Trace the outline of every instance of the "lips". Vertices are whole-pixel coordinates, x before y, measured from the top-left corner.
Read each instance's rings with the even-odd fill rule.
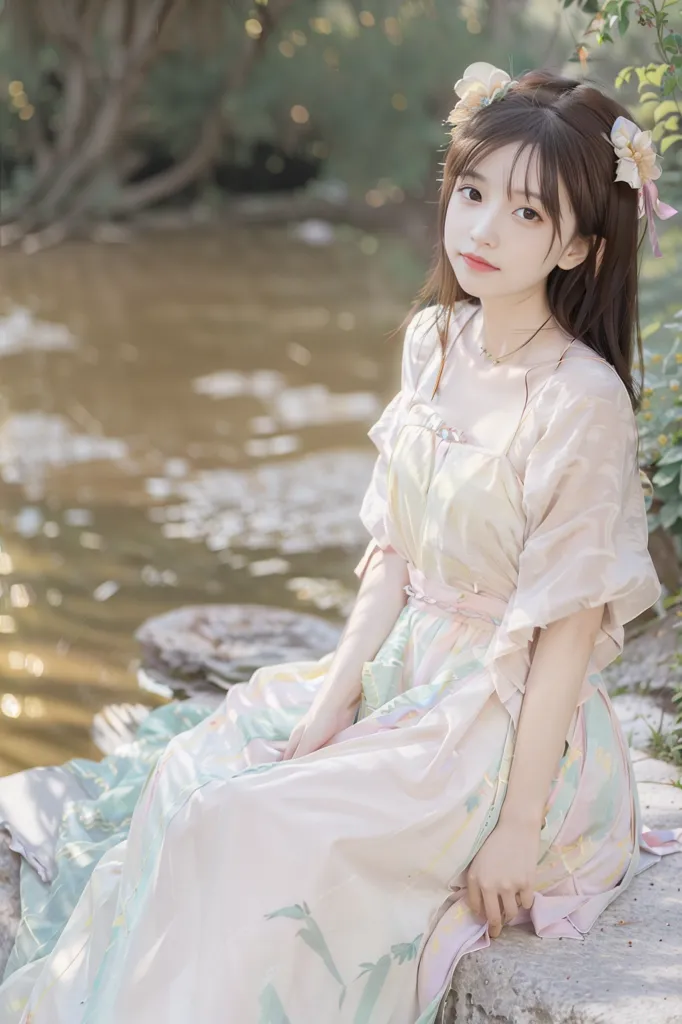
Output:
[[[481,270],[494,271],[499,269],[484,259],[472,253],[461,253],[462,257],[471,268]]]

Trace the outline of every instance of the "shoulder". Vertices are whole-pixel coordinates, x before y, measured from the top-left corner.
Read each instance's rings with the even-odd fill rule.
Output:
[[[458,301],[451,312],[449,324],[446,308],[440,305],[432,305],[419,310],[411,319],[407,325],[405,332],[403,350],[403,372],[410,379],[414,379],[436,351],[440,350],[440,336],[455,337],[466,322],[476,311],[478,307],[466,301]]]
[[[586,345],[579,343],[578,348],[570,352],[555,371],[541,394],[537,410],[535,442],[538,454],[563,452],[565,465],[575,460],[583,466],[598,459],[604,464],[614,460],[632,459],[634,465],[637,460],[639,444],[638,425],[627,388],[615,369]]]
[[[582,342],[578,341],[573,344],[548,384],[546,408],[573,410],[581,409],[592,410],[595,416],[611,416],[616,420],[621,419],[629,421],[635,418],[629,393],[623,381],[613,366]]]

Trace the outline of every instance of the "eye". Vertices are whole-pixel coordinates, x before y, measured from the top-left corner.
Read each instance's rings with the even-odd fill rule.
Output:
[[[527,207],[519,208],[523,216],[519,218],[527,222],[531,222],[542,219],[538,213],[531,208]],[[525,216],[526,214],[530,214],[530,216]]]
[[[472,186],[465,186],[457,190],[461,193],[467,193],[465,192],[475,193],[475,196],[470,195],[464,197],[473,201],[477,201],[481,199],[481,194],[478,189]]]

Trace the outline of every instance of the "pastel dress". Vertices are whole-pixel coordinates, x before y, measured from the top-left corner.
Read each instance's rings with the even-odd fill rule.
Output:
[[[1,1024],[209,1024],[432,1024],[460,957],[489,945],[487,923],[474,916],[465,899],[466,869],[496,824],[505,795],[528,670],[540,630],[582,608],[605,605],[601,626],[545,809],[533,908],[517,916],[543,937],[581,937],[641,868],[682,847],[679,832],[644,831],[628,752],[600,672],[622,649],[625,624],[655,603],[661,590],[648,550],[644,496],[637,464],[637,427],[626,389],[613,369],[580,341],[570,344],[527,399],[517,429],[498,452],[467,442],[457,425],[457,409],[442,411],[431,399],[440,353],[433,308],[414,318],[405,335],[401,389],[368,433],[379,451],[360,514],[372,538],[356,574],[361,577],[376,548],[396,550],[407,562],[410,581],[405,605],[376,656],[362,667],[362,702],[355,722],[319,751],[282,762],[286,740],[318,690],[332,657],[265,667],[229,691],[220,706],[169,740],[136,792],[132,819],[95,862],[60,926],[39,934],[79,865],[68,826],[63,828],[56,853],[56,877],[43,883],[42,917],[23,927],[0,994]],[[131,795],[111,777],[98,805]],[[471,312],[464,303],[456,312],[455,325]]]

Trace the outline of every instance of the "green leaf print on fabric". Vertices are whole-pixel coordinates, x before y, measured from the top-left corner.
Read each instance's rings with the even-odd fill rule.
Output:
[[[387,954],[379,959],[376,964],[364,963],[360,965],[363,969],[358,977],[368,974],[368,978],[354,1018],[354,1024],[371,1024],[371,1016],[382,990],[391,966],[391,956]]]
[[[382,991],[391,966],[391,958],[395,959],[401,965],[417,958],[423,934],[422,932],[410,942],[391,945],[391,953],[383,956],[375,963],[360,963],[361,971],[357,978],[369,975],[354,1018],[354,1024],[371,1024],[371,1015]]]
[[[421,940],[424,933],[420,933],[411,943],[402,943],[396,944],[391,947],[391,953],[396,960],[401,964],[415,959],[418,953]]]
[[[286,1013],[279,997],[275,989],[272,984],[268,984],[262,991],[260,997],[260,1012],[258,1024],[291,1024],[290,1020]]]
[[[402,965],[417,958],[423,934],[419,933],[412,941],[391,945],[389,954],[384,954],[376,963],[364,962],[360,963],[361,970],[355,981],[368,976],[353,1019],[355,1024],[371,1024],[371,1015],[381,994],[393,960]],[[284,918],[304,922],[297,934],[316,955],[320,957],[329,972],[341,987],[338,1006],[342,1007],[347,994],[347,987],[337,968],[320,928],[311,913],[307,902],[282,907],[265,915],[266,919]],[[274,987],[270,983],[261,994],[261,1006],[266,1005],[270,1013],[273,998],[277,999],[277,1007],[281,1010],[281,1004]],[[275,1016],[261,1018],[258,1024],[278,1024],[286,1019]]]
[[[306,911],[302,905],[297,904],[297,905],[288,906],[272,912],[265,915],[267,920],[270,920],[278,917],[282,917],[294,919],[304,919],[306,916]]]
[[[481,797],[479,791],[468,796],[465,804],[467,812],[470,814],[478,807],[481,801]]]
[[[341,987],[339,1006],[343,1004],[346,994],[346,986],[337,968],[320,928],[312,916],[306,902],[281,908],[266,915],[266,920],[281,917],[304,921],[304,926],[296,933],[323,961],[327,969]]]

